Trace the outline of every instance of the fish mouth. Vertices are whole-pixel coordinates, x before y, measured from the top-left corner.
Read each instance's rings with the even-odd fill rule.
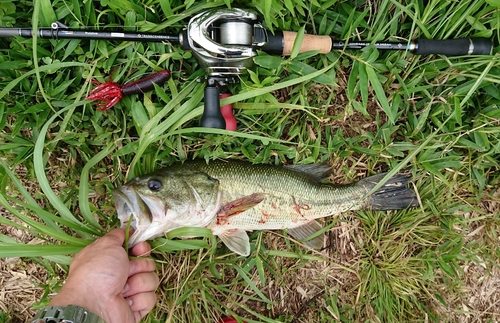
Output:
[[[122,186],[113,190],[113,194],[115,202],[115,206],[122,228],[129,226],[135,230],[129,240],[129,246],[135,245],[141,237],[140,237],[145,229],[150,226],[153,218],[149,207],[143,200],[139,194],[127,186]]]

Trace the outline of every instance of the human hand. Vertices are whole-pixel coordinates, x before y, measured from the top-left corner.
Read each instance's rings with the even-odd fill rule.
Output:
[[[67,281],[60,291],[49,304],[49,306],[66,306],[70,304],[80,306],[104,319],[108,323],[136,323],[152,309],[156,301],[155,290],[160,280],[155,272],[155,263],[152,259],[130,260],[123,246],[125,235],[125,229],[115,229],[83,249],[76,255],[71,264]],[[151,248],[147,242],[142,242],[131,248],[131,255],[143,257],[149,256]]]

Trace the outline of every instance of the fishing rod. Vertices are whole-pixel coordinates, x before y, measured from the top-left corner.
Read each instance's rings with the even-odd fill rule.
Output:
[[[50,28],[38,28],[36,36],[40,38],[59,39],[78,39],[150,42],[165,42],[181,46],[186,50],[190,50],[206,73],[204,99],[204,111],[199,124],[204,127],[236,130],[236,124],[231,109],[231,105],[220,107],[221,90],[224,93],[228,84],[238,83],[238,76],[253,66],[253,59],[259,50],[272,55],[290,56],[298,33],[286,31],[277,31],[273,34],[264,28],[260,22],[256,13],[250,10],[234,9],[214,9],[202,12],[192,18],[185,29],[178,34],[161,34],[155,33],[81,30],[71,29],[59,22],[52,23]],[[450,56],[473,55],[491,55],[493,48],[492,40],[484,38],[464,38],[444,40],[420,39],[409,42],[350,42],[338,41],[329,36],[305,34],[298,52],[316,51],[324,55],[335,50],[357,50],[370,46],[383,50],[408,51],[418,55],[440,54]],[[33,28],[0,28],[0,37],[33,37]]]

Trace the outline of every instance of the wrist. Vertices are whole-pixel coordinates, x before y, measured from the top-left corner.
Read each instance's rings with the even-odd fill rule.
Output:
[[[90,293],[86,292],[82,285],[78,288],[74,288],[66,284],[55,297],[51,301],[48,306],[56,306],[65,307],[71,305],[77,306],[82,308],[106,320],[105,313],[101,309],[95,296]]]
[[[38,312],[31,323],[105,323],[105,321],[100,317],[96,315],[81,307],[73,305],[66,306],[48,306]]]

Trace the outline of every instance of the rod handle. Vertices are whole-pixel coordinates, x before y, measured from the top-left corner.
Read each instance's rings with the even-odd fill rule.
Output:
[[[415,48],[413,52],[418,55],[439,54],[450,56],[475,55],[491,55],[493,48],[493,44],[491,40],[486,38],[461,38],[446,40],[436,40],[419,38],[415,42]]]
[[[325,54],[329,53],[332,49],[332,37],[328,36],[305,34],[299,51],[300,53],[313,50],[318,50],[321,54]],[[294,43],[297,36],[296,32],[283,31],[283,50],[282,55],[287,56],[291,54]]]
[[[204,110],[202,116],[200,120],[200,126],[203,127],[212,128],[225,129],[226,127],[225,119],[221,113],[220,108],[219,90],[217,86],[209,81],[204,90]]]

